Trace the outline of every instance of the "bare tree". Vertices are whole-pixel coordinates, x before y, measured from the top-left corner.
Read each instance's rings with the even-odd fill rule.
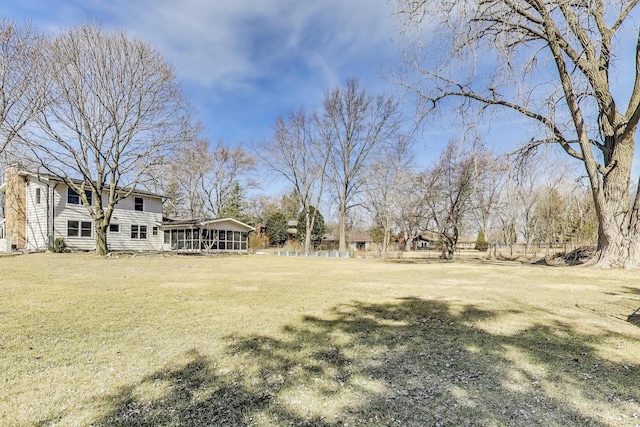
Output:
[[[404,243],[404,249],[409,250],[414,249],[417,244],[416,239],[433,224],[431,207],[426,199],[428,192],[425,185],[430,178],[424,173],[408,173],[400,182],[400,199],[396,201],[395,206],[396,209],[394,221],[402,234]]]
[[[17,139],[22,129],[29,124],[44,101],[41,95],[36,89],[36,83],[41,71],[39,64],[43,38],[34,32],[29,24],[22,27],[18,26],[15,21],[0,17],[0,155],[4,152],[10,142]]]
[[[398,16],[403,20],[408,38],[418,42],[407,47],[406,65],[416,79],[403,81],[419,99],[421,111],[424,115],[455,105],[463,115],[477,107],[480,114],[501,109],[515,113],[539,129],[535,137],[523,146],[524,151],[546,144],[556,144],[568,155],[582,162],[588,177],[598,218],[599,232],[596,261],[599,267],[640,267],[640,191],[631,199],[631,174],[640,109],[640,63],[637,59],[640,42],[635,17],[638,0],[585,1],[555,0],[483,0],[476,2],[442,2],[435,0],[398,0]],[[629,83],[615,79],[615,65],[626,63],[636,68],[622,72],[633,76]],[[635,40],[636,49],[624,49],[626,35]],[[476,62],[481,56],[482,66]]]
[[[535,215],[535,210],[541,196],[540,185],[539,187],[540,177],[536,170],[533,161],[528,161],[522,168],[517,169],[514,177],[516,184],[514,190],[515,196],[515,200],[518,206],[519,216],[518,220],[520,233],[525,243],[525,257],[528,252],[533,239],[537,232],[537,219]]]
[[[507,171],[505,180],[506,184],[502,187],[497,204],[494,224],[491,228],[492,239],[502,244],[511,246],[517,242],[518,238],[518,220],[520,216],[519,204],[517,197],[517,189],[515,180],[511,176],[512,171]]]
[[[83,26],[59,35],[46,43],[45,60],[46,67],[42,71],[42,77],[45,106],[36,117],[37,126],[31,128],[27,138],[32,152],[43,170],[58,177],[79,194],[82,201],[95,223],[96,253],[101,255],[107,252],[107,231],[116,202],[131,194],[152,166],[169,154],[191,129],[190,110],[180,91],[173,70],[162,57],[147,44],[130,37],[123,31],[107,32],[96,26]],[[86,189],[92,191],[93,203],[85,193]]]
[[[449,260],[453,259],[454,250],[464,222],[472,210],[472,199],[477,178],[475,165],[476,161],[476,154],[473,149],[465,152],[460,143],[452,139],[447,145],[435,166],[423,175],[422,180],[424,191],[424,202],[428,209],[427,215],[431,225],[431,231],[436,231],[440,235],[442,246],[442,258]]]
[[[170,170],[168,174],[171,178],[166,187],[162,190],[168,193],[169,188],[168,184],[173,183],[177,186],[174,192],[175,197],[172,202],[176,204],[175,209],[177,216],[182,216],[193,219],[202,219],[206,217],[204,195],[201,189],[204,185],[205,177],[210,168],[211,158],[209,145],[209,141],[202,139],[195,139],[184,144],[176,150],[171,160]]]
[[[566,200],[560,192],[558,188],[544,188],[543,186],[539,201],[536,206],[534,213],[537,225],[535,238],[538,243],[545,243],[547,247],[563,242],[564,240],[562,233],[563,225],[563,212],[567,209]]]
[[[534,212],[536,221],[536,237],[538,241],[555,245],[571,242],[580,243],[584,241],[591,243],[595,241],[597,233],[596,221],[593,203],[590,192],[586,192],[580,179],[576,180],[574,176],[563,176],[557,181],[548,180],[541,184],[539,190],[540,196]]]
[[[273,139],[259,145],[258,154],[266,165],[274,172],[290,183],[299,200],[304,216],[304,250],[308,253],[311,249],[312,237],[316,218],[314,206],[319,206],[324,192],[324,187],[328,157],[326,151],[319,142],[317,127],[317,119],[309,117],[304,111],[300,110],[289,114],[287,118],[279,117],[276,121]]]
[[[403,223],[411,222],[407,218],[412,216],[409,212],[416,201],[412,199],[410,189],[415,186],[415,179],[410,149],[411,145],[409,139],[403,135],[399,135],[396,140],[384,147],[380,152],[379,157],[372,166],[366,180],[365,186],[366,202],[374,217],[374,223],[382,230],[382,254],[386,253],[389,247],[393,229],[399,222],[401,217],[405,220]],[[405,230],[414,227],[405,227]]]
[[[216,217],[220,216],[226,203],[234,192],[239,188],[243,191],[257,186],[256,182],[249,175],[255,168],[255,159],[239,144],[234,147],[229,147],[219,140],[210,152],[207,172],[202,181],[201,191],[204,195],[204,205],[206,214]]]
[[[255,167],[255,159],[246,152],[239,143],[236,147],[228,147],[222,140],[218,140],[213,147],[207,139],[195,139],[182,145],[175,153],[172,159],[170,174],[172,180],[178,183],[183,202],[178,208],[179,213],[190,218],[201,219],[208,217],[219,217],[223,209],[225,203],[238,185],[245,189],[255,187],[255,182],[249,177],[250,173]]]
[[[564,213],[564,221],[567,225],[567,230],[566,234],[571,237],[572,241],[579,244],[592,244],[597,238],[597,218],[591,192],[579,180],[576,186],[570,191],[568,208]]]
[[[472,197],[472,202],[471,219],[478,233],[488,236],[493,222],[498,221],[498,208],[502,194],[505,190],[508,180],[507,169],[503,159],[495,155],[480,142],[476,146],[473,167],[476,180]]]
[[[346,238],[347,214],[354,206],[363,188],[365,172],[375,158],[376,151],[384,144],[395,139],[398,133],[400,124],[400,112],[398,102],[391,96],[369,96],[356,79],[349,79],[344,88],[338,88],[325,94],[323,114],[320,129],[328,156],[328,177],[334,188],[338,207],[339,251],[347,251]]]

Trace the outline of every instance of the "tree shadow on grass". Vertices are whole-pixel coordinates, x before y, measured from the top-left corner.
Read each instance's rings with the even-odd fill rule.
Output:
[[[627,317],[627,321],[637,326],[640,326],[640,300],[633,298],[636,303],[633,309]],[[634,287],[626,286],[622,288],[625,289],[627,293],[634,295],[640,295],[640,287]]]
[[[455,311],[447,302],[407,298],[391,304],[355,303],[335,308],[328,318],[306,317],[299,323],[287,326],[278,338],[266,336],[229,337],[228,353],[222,360],[233,360],[234,366],[224,366],[195,350],[188,354],[188,362],[181,366],[157,372],[111,396],[107,402],[111,412],[94,424],[114,426],[189,425],[312,425],[316,426],[353,425],[415,426],[434,425],[578,425],[582,426],[633,425],[638,424],[640,394],[637,387],[638,365],[628,366],[597,358],[593,346],[599,338],[579,335],[565,324],[538,325],[511,335],[489,333],[476,325],[497,315],[471,306]],[[156,397],[144,397],[144,390],[156,387]]]

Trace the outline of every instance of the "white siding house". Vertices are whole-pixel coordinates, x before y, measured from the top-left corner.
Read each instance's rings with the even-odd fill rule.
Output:
[[[13,168],[8,168],[5,183],[0,190],[3,194],[2,236],[11,240],[14,249],[47,250],[56,238],[63,238],[70,249],[79,250],[95,250],[95,226],[86,207],[82,204],[78,195],[62,181],[54,177],[19,171]],[[108,250],[145,251],[162,251],[162,196],[148,192],[136,190],[128,197],[118,202],[114,210],[107,236]],[[89,190],[87,196],[95,203],[93,196]]]
[[[47,184],[36,178],[25,182],[26,192],[26,235],[27,249],[32,249],[47,248],[48,226],[49,228],[47,201],[49,194]]]
[[[15,249],[36,250],[48,250],[57,238],[62,238],[71,250],[95,250],[95,225],[87,209],[82,203],[78,194],[60,179],[52,176],[20,171],[15,168],[7,168],[5,181],[0,187],[0,249],[8,244]],[[107,233],[107,247],[111,251],[244,252],[248,251],[248,235],[255,228],[231,218],[200,221],[163,219],[162,212],[163,197],[157,194],[136,190],[116,204]],[[95,196],[87,190],[87,199],[95,204]],[[101,199],[107,200],[106,192]]]

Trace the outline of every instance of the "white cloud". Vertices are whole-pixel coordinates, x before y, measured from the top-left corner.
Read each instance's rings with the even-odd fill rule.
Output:
[[[340,71],[351,63],[388,51],[393,30],[386,0],[353,0],[349,1],[331,0],[311,0],[303,2],[292,0],[269,2],[254,0],[216,1],[197,0],[138,2],[119,0],[108,4],[98,3],[113,19],[114,23],[147,40],[159,50],[172,62],[183,79],[207,86],[240,87],[255,79],[275,77],[271,73],[287,72],[287,67],[307,67],[322,74],[327,82],[338,84],[334,80],[342,78]]]
[[[146,41],[159,51],[175,68],[179,79],[184,83],[186,94],[198,110],[212,140],[222,137],[230,141],[255,139],[271,132],[271,125],[277,116],[299,108],[315,108],[321,105],[323,92],[345,82],[347,77],[358,76],[366,88],[373,93],[388,89],[389,85],[379,78],[379,71],[396,51],[391,41],[394,36],[394,24],[389,15],[390,7],[386,0],[131,0],[26,0],[9,6],[0,2],[0,11],[8,16],[28,17],[38,29],[54,32],[90,22],[101,22],[106,29],[119,28]]]

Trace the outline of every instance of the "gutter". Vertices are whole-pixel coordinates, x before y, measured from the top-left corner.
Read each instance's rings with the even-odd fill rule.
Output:
[[[51,191],[51,218],[50,216],[51,222],[51,238],[49,244],[51,248],[54,244],[55,238],[55,190],[59,183],[60,182],[55,182]],[[47,191],[47,203],[50,204],[49,195],[49,191]],[[47,213],[47,219],[49,222],[49,216]],[[50,184],[47,184],[48,189]]]

